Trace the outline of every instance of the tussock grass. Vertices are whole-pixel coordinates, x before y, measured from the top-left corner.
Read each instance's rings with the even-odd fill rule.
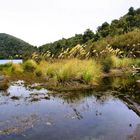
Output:
[[[23,73],[23,69],[21,64],[12,64],[11,68],[11,72],[21,74],[19,73]]]
[[[112,56],[111,59],[112,59],[113,67],[118,68],[124,68],[131,67],[134,63],[135,65],[135,60],[137,59],[125,58],[119,58],[115,56]]]
[[[57,80],[59,82],[63,82],[73,80],[82,80],[87,83],[93,82],[95,80],[99,77],[100,77],[101,71],[101,66],[96,62],[93,60],[81,60],[75,59],[72,59],[68,60],[64,60],[53,63],[48,63],[46,67],[46,75]]]
[[[23,63],[23,67],[24,71],[29,72],[34,72],[37,67],[37,63],[33,60],[28,60]]]
[[[35,79],[44,79],[50,84],[55,86],[60,85],[74,83],[88,84],[89,85],[95,84],[99,82],[104,72],[108,73],[111,69],[120,69],[131,70],[133,65],[139,68],[140,64],[140,59],[122,58],[120,58],[114,55],[106,55],[108,56],[104,57],[94,60],[96,59],[85,59],[81,60],[77,58],[65,59],[60,59],[49,61],[47,61],[43,60],[38,63],[37,63],[33,60],[28,60],[24,62],[21,64],[14,64],[10,63],[2,65],[0,65],[0,72],[5,75],[12,76],[17,78],[30,79],[28,78]]]

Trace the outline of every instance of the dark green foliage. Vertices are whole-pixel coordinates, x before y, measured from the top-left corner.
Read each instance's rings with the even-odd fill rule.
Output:
[[[110,24],[106,22],[105,22],[100,26],[97,29],[96,33],[95,34],[92,30],[88,29],[82,34],[76,34],[76,35],[72,37],[67,39],[63,38],[59,40],[52,43],[49,43],[39,47],[39,48],[34,47],[27,43],[19,39],[9,35],[5,34],[0,34],[0,59],[8,58],[11,59],[19,58],[30,59],[32,56],[33,52],[35,52],[39,55],[45,54],[49,51],[50,55],[57,58],[61,52],[62,52],[68,48],[70,49],[74,47],[79,44],[83,46],[87,52],[88,51],[92,56],[92,52],[95,48],[98,51],[104,50],[102,49],[108,46],[108,45],[116,49],[118,48],[122,51],[124,51],[127,56],[130,56],[132,51],[133,53],[137,57],[139,57],[140,53],[139,54],[140,40],[140,8],[136,10],[132,7],[130,7],[127,14],[126,14],[119,19],[117,19],[113,20]]]
[[[29,57],[35,50],[36,52],[36,48],[27,43],[22,40],[19,39],[15,37],[4,33],[0,33],[0,59],[11,59],[22,58],[26,56],[27,57]]]
[[[100,37],[105,37],[109,35],[110,33],[110,25],[106,22],[104,23],[100,26],[99,26],[97,31]]]
[[[135,11],[133,7],[130,7],[128,13],[128,15],[130,15],[134,16],[135,15]]]
[[[88,29],[84,32],[83,36],[82,40],[83,38],[82,43],[86,43],[88,41],[95,38],[93,37],[95,36],[92,30]]]
[[[62,47],[63,49],[70,48],[71,48],[77,45],[78,44],[83,44],[83,35],[81,34],[76,34],[75,36],[68,39],[63,38],[63,39],[56,41],[53,43],[46,44],[40,47],[39,48],[39,52],[43,52],[43,53],[47,51],[49,51],[54,54],[57,55],[61,50],[62,52]]]

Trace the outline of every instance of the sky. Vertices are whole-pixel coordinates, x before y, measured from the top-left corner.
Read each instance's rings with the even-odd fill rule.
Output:
[[[91,30],[96,31],[97,27],[106,21],[110,23],[112,19],[117,19],[124,15],[132,5],[135,9],[140,7],[140,0],[0,0],[0,33],[6,33],[17,37],[33,45],[39,46],[47,43],[55,41],[62,38],[67,38],[79,33],[83,33],[86,29],[90,28]]]

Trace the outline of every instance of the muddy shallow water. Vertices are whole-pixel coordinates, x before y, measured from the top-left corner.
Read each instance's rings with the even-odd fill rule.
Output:
[[[62,93],[51,92],[45,89],[38,90],[34,89],[30,89],[23,81],[12,82],[9,87],[7,91],[0,91],[0,140],[66,140],[140,140],[140,134],[139,136],[140,128],[139,106],[140,104],[140,94],[139,90],[133,82],[136,77],[131,77],[130,80],[127,76],[127,79],[125,78],[104,79],[104,81],[101,85],[101,87],[91,91],[64,92]]]

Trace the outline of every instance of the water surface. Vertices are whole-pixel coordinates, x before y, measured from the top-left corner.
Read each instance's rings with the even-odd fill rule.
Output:
[[[45,89],[38,90],[34,89],[30,89],[23,81],[12,82],[7,91],[0,91],[0,140],[62,140],[130,140],[134,139],[138,140],[140,139],[139,135],[140,129],[140,118],[137,112],[130,106],[130,102],[125,99],[129,99],[139,105],[140,97],[140,93],[138,88],[132,82],[135,77],[133,77],[128,83],[128,78],[122,78],[104,79],[101,88],[95,90],[74,92],[65,92],[61,93],[51,92]]]
[[[14,63],[22,63],[22,59],[9,60],[7,60],[3,59],[5,60],[0,60],[0,64],[3,64],[11,62]]]

